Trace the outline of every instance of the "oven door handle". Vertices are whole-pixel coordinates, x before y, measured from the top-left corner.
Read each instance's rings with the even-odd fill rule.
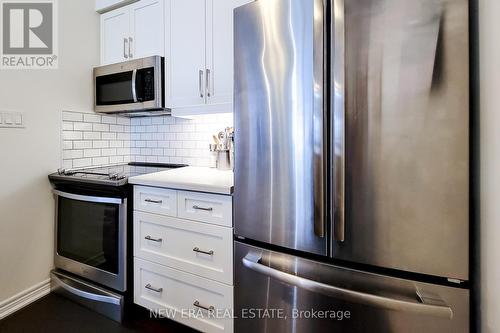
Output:
[[[101,197],[97,196],[91,196],[81,195],[54,190],[53,189],[53,193],[57,196],[63,197],[68,199],[88,202],[101,203],[117,204],[120,205],[124,203],[124,200],[120,198]]]
[[[120,299],[114,297],[101,294],[93,293],[86,291],[78,289],[72,286],[58,277],[52,274],[51,278],[53,283],[59,287],[63,288],[68,292],[77,296],[87,299],[95,301],[108,303],[117,305],[121,305]],[[70,282],[70,280],[67,281]]]

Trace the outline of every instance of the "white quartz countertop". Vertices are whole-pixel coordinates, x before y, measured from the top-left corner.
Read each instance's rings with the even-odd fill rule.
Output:
[[[223,171],[207,167],[184,167],[180,168],[174,169],[139,176],[131,177],[127,180],[131,184],[184,190],[204,192],[229,195],[232,194],[234,185],[233,174],[231,170],[227,171]]]

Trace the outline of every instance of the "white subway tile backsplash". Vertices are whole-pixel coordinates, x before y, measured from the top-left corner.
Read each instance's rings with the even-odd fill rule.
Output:
[[[106,165],[110,163],[109,160],[110,160],[109,157],[94,157],[96,158],[92,158],[92,164],[93,166],[97,166]]]
[[[63,141],[63,150],[72,149],[73,149],[73,141]]]
[[[107,116],[103,115],[102,118],[101,122],[105,124],[116,124],[117,122],[117,118],[113,116]]]
[[[116,117],[116,123],[120,125],[125,125],[130,126],[131,124],[131,120],[130,118],[120,117]]]
[[[107,132],[103,132],[101,135],[102,140],[113,140],[117,139],[117,133]],[[118,134],[122,134],[124,133],[120,133]]]
[[[73,141],[73,148],[76,149],[83,149],[92,148],[92,141]]]
[[[81,113],[74,112],[64,111],[62,117],[63,121],[83,121],[83,114]]]
[[[129,154],[129,151],[118,153],[116,148],[104,148],[106,149],[101,149],[101,155],[103,156],[107,156],[112,157],[118,155],[125,155]]]
[[[96,157],[101,156],[101,150],[99,149],[87,149],[85,150],[84,151],[84,157]]]
[[[122,125],[110,125],[109,130],[109,131],[114,132],[124,132],[124,126]]]
[[[92,147],[95,148],[106,148],[110,147],[110,145],[109,141],[101,140],[97,140],[92,142]]]
[[[124,158],[124,156],[110,156],[109,159],[109,163],[112,164],[122,163],[126,162]]]
[[[72,160],[73,164],[73,168],[82,168],[92,166],[92,160],[89,158],[83,158],[81,159],[74,159]]]
[[[109,147],[116,148],[120,148],[124,146],[123,141],[113,140],[114,141],[109,141]]]
[[[112,148],[117,150],[116,151],[115,155],[129,155],[131,150],[129,149],[131,148]]]
[[[63,153],[63,158],[65,159],[69,159],[82,158],[83,156],[83,150],[64,150]]]
[[[63,139],[66,140],[81,140],[83,136],[82,132],[70,131],[63,131]]]
[[[73,126],[73,122],[71,122],[63,121],[62,128],[63,131],[73,131],[74,127]]]
[[[166,116],[143,118],[126,118],[117,116],[70,112],[64,111],[62,128],[63,146],[63,156],[62,167],[67,168],[79,168],[109,164],[126,163],[131,161],[186,164],[200,166],[209,166],[209,154],[208,145],[213,142],[212,135],[232,125],[232,115],[211,115],[201,116],[191,120]]]
[[[100,115],[92,114],[84,114],[83,119],[85,122],[90,123],[100,123],[101,121],[101,117]]]
[[[162,125],[163,123],[163,118],[161,117],[155,117],[151,118],[151,123],[155,125]]]
[[[110,127],[109,127],[110,125],[109,124],[95,123],[93,125],[93,131],[102,132],[108,132]]]
[[[83,137],[86,140],[100,140],[101,138],[101,133],[99,132],[84,132]]]
[[[73,125],[75,131],[92,131],[92,125],[91,123],[79,122],[75,122]]]

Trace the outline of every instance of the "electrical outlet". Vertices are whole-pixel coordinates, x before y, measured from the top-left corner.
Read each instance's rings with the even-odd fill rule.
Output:
[[[17,112],[0,112],[0,128],[24,128],[24,117],[23,113]]]

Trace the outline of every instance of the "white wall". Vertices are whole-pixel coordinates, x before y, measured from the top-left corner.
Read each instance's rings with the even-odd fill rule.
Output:
[[[61,159],[61,142],[60,138],[61,110],[89,111],[93,109],[92,76],[91,68],[98,64],[99,16],[94,11],[94,0],[65,1],[59,1],[59,70],[17,71],[0,70],[0,110],[24,112],[26,117],[26,129],[0,129],[0,302],[48,278],[53,261],[54,206],[47,175],[59,168]]]
[[[500,0],[479,0],[480,66],[480,91],[481,105],[480,109],[481,181],[481,202],[480,206],[481,222],[480,244],[481,262],[481,324],[483,333],[493,333],[500,332]]]

